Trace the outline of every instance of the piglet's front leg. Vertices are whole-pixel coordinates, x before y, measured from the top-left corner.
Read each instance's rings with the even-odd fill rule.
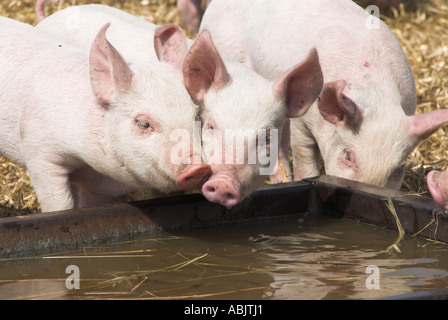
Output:
[[[70,185],[69,175],[70,169],[66,167],[43,160],[35,159],[37,160],[30,161],[27,165],[28,172],[32,182],[34,189],[37,194],[42,212],[58,211],[72,209],[74,206],[74,199]]]

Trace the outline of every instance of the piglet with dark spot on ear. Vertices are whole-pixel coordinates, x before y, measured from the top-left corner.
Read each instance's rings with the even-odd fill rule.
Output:
[[[304,116],[290,121],[290,136],[293,159],[294,180],[320,175],[322,168],[328,174],[372,184],[399,189],[403,180],[407,157],[419,143],[448,121],[448,111],[439,110],[415,116],[417,98],[413,74],[406,56],[397,39],[385,23],[376,18],[352,1],[342,0],[285,0],[279,1],[257,0],[255,5],[252,1],[228,0],[213,0],[204,15],[200,29],[209,31],[216,46],[221,53],[244,63],[269,79],[276,79],[309,54],[314,47],[317,51],[325,82],[319,99],[312,105]],[[369,4],[379,4],[380,1],[369,1]],[[288,137],[282,137],[282,141],[288,142]],[[375,24],[369,24],[374,19]]]

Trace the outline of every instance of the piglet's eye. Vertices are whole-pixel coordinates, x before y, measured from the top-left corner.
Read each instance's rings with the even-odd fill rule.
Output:
[[[351,161],[350,156],[351,152],[349,151],[345,151],[345,158],[347,161]]]
[[[150,128],[151,126],[149,122],[145,121],[137,120],[136,122],[138,126],[142,129],[146,130]]]
[[[344,149],[343,149],[341,153],[338,156],[338,162],[343,169],[348,169],[352,170],[357,174],[359,174],[359,168],[356,157],[356,152],[353,148],[349,147]]]
[[[344,159],[347,165],[351,166],[352,164],[352,160],[351,155],[352,157],[352,151],[349,149],[344,149]]]
[[[134,123],[134,130],[135,128],[137,134],[140,135],[150,133],[155,130],[155,125],[158,124],[154,122],[149,116],[145,115],[140,115],[135,118]]]
[[[216,129],[216,125],[214,121],[210,119],[206,121],[204,126],[206,131],[207,130],[211,132],[209,133],[214,133],[215,129]]]

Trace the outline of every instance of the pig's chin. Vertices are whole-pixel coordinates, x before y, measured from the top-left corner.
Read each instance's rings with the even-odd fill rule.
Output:
[[[177,184],[175,177],[173,177],[157,164],[153,164],[151,168],[147,172],[143,173],[134,173],[134,178],[138,180],[140,185],[145,188],[150,188],[162,193],[169,193],[175,191],[179,191],[180,189]]]
[[[160,174],[155,177],[155,179],[149,185],[163,193],[168,193],[181,190],[179,186],[177,184],[175,178],[172,177],[166,174]]]

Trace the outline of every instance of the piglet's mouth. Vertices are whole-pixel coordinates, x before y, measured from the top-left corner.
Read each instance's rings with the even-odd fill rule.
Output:
[[[179,176],[177,179],[177,183],[181,189],[186,190],[191,190],[200,189],[204,183],[208,180],[212,172],[210,166],[205,164],[194,164],[188,166]]]

